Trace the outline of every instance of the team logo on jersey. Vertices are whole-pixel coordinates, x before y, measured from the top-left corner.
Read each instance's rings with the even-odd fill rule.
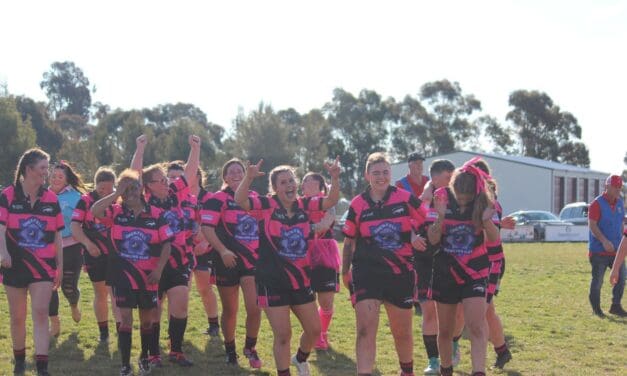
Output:
[[[30,218],[18,220],[20,228],[18,238],[18,245],[21,247],[31,249],[39,249],[43,248],[47,245],[44,240],[45,234],[46,223],[36,217],[28,217]]]
[[[288,230],[282,229],[281,232],[281,237],[279,255],[287,258],[291,260],[301,259],[305,257],[307,253],[307,242],[304,235],[303,230],[297,227],[295,227]]]
[[[235,229],[235,238],[239,241],[251,242],[258,240],[258,224],[255,218],[247,214],[237,214],[237,223]]]
[[[180,232],[182,227],[183,222],[179,217],[177,213],[173,210],[168,210],[170,211],[166,211],[163,215],[164,219],[166,220],[170,227],[174,232],[175,234]]]
[[[41,209],[43,214],[45,214],[49,215],[54,213],[54,208],[50,205],[43,205]],[[63,202],[63,207],[64,209],[70,206],[69,203],[67,203]]]
[[[405,209],[403,206],[399,206],[393,209],[392,210],[392,214],[396,216],[398,216],[405,215],[406,213]]]
[[[120,256],[133,261],[138,261],[150,259],[149,250],[149,244],[152,236],[139,230],[134,230],[130,231],[122,231],[122,240]]]
[[[472,253],[475,240],[474,226],[470,224],[461,224],[457,225],[449,225],[446,229],[446,235],[444,239],[443,246],[444,250],[448,253],[460,256],[469,255]]]
[[[388,221],[385,221],[377,225],[370,226],[370,231],[373,238],[379,247],[385,250],[390,251],[396,251],[402,247],[401,236],[401,224]]]

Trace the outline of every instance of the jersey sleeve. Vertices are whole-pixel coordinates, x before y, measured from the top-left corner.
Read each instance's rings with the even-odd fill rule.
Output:
[[[269,210],[271,207],[270,198],[266,196],[254,195],[249,195],[248,197],[249,203],[251,210]]]
[[[220,221],[222,208],[224,203],[225,202],[215,195],[211,198],[205,201],[202,205],[200,213],[201,221],[201,225],[204,226],[216,227]]]
[[[6,226],[8,219],[8,211],[9,205],[8,200],[6,195],[3,191],[0,195],[0,224],[4,225]]]
[[[349,238],[354,238],[358,236],[358,218],[357,213],[352,203],[350,207],[349,206],[347,217],[343,227],[342,231],[345,236]]]
[[[77,203],[73,211],[71,220],[72,222],[76,222],[81,224],[84,223],[86,217],[86,213],[88,209],[87,207],[87,203],[85,199],[85,197],[81,197],[81,198]]]
[[[53,204],[55,211],[57,211],[56,222],[56,231],[61,231],[65,229],[65,223],[63,214],[60,206],[58,200],[55,200]]]

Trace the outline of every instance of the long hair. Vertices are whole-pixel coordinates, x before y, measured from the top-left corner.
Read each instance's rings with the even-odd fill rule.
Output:
[[[84,183],[79,173],[75,171],[72,167],[66,160],[61,160],[55,164],[54,168],[63,171],[66,178],[68,184],[78,191],[83,193],[87,191]]]
[[[454,195],[463,194],[469,194],[473,196],[474,200],[474,204],[472,210],[472,221],[476,229],[482,228],[482,218],[484,210],[492,204],[492,194],[486,190],[477,191],[477,181],[478,177],[469,172],[463,172],[458,169],[455,171],[451,180],[451,185]]]
[[[33,167],[42,160],[49,160],[50,156],[40,148],[32,148],[25,151],[20,158],[16,167],[14,178],[14,182],[15,186],[21,186],[21,179],[24,175],[27,167]]]

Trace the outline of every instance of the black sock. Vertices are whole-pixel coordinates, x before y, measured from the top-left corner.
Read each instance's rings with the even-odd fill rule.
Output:
[[[160,323],[157,322],[152,324],[152,329],[153,334],[152,336],[152,340],[150,344],[149,351],[152,356],[159,356],[160,354],[160,342],[159,344],[160,336]]]
[[[169,322],[169,327],[168,331],[170,336],[170,340],[171,352],[182,353],[182,344],[187,323],[187,318],[176,318],[170,315]]]
[[[424,344],[427,354],[428,358],[437,358],[439,357],[439,353],[437,343],[437,335],[423,335],[423,340]]]
[[[25,356],[26,352],[24,347],[23,349],[15,350],[14,348],[13,352],[15,361],[16,364],[21,363],[25,363]]]
[[[41,371],[47,371],[48,367],[48,355],[37,355],[35,356],[36,362],[36,368],[38,372]]]
[[[141,353],[140,358],[145,359],[143,358],[147,358],[149,352],[153,337],[153,329],[152,325],[149,325],[149,326],[145,328],[143,326],[140,330],[141,336]]]
[[[132,342],[132,328],[120,326],[118,333],[118,346],[121,356],[122,366],[130,366],[130,357]]]
[[[310,354],[311,353],[306,353],[301,350],[299,346],[296,356],[296,360],[300,363],[306,362]]]
[[[208,318],[208,322],[210,327],[218,326],[219,328],[219,320],[218,316],[214,317],[210,317]]]
[[[109,336],[108,322],[106,321],[102,321],[104,322],[98,322],[98,325],[101,339],[102,338],[108,338]]]
[[[291,376],[290,370],[289,368],[287,369],[281,370],[277,370],[277,376]]]
[[[457,342],[461,339],[462,335],[460,333],[460,335],[453,337],[453,342]]]
[[[399,361],[402,372],[406,374],[413,374],[413,361],[411,361],[406,363],[402,362],[400,362]]]
[[[227,342],[227,341],[224,342],[225,352],[228,354],[235,354],[236,352],[235,340]]]
[[[486,376],[485,372],[477,371],[478,372],[474,372],[473,371],[472,376]]]
[[[500,355],[505,353],[508,351],[508,347],[506,343],[502,344],[504,345],[498,347],[494,347],[494,349],[497,355]]]
[[[246,336],[245,343],[245,349],[251,350],[255,348],[257,342],[257,338],[250,337]]]
[[[447,367],[446,368],[441,366],[440,369],[440,375],[443,376],[453,376],[453,366]]]

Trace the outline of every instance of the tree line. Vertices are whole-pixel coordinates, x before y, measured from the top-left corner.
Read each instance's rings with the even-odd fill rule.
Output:
[[[321,171],[324,160],[339,156],[344,169],[342,180],[343,192],[348,198],[364,188],[362,176],[367,154],[376,151],[387,151],[393,159],[403,160],[414,150],[429,156],[460,150],[469,150],[521,155],[588,167],[590,163],[588,149],[581,140],[581,128],[574,114],[563,110],[545,93],[532,90],[516,90],[509,95],[509,109],[505,125],[482,111],[481,101],[471,94],[464,93],[459,83],[442,80],[426,83],[413,95],[406,95],[401,101],[392,97],[384,98],[374,90],[364,89],[355,95],[341,88],[336,88],[327,104],[302,114],[292,108],[278,110],[261,102],[255,110],[237,113],[229,132],[222,126],[211,122],[200,108],[188,103],[163,104],[152,108],[134,109],[113,109],[101,102],[92,103],[92,95],[95,91],[81,69],[71,61],[53,63],[42,76],[40,86],[48,98],[48,102],[38,102],[28,97],[11,95],[5,87],[0,96],[0,138],[3,149],[1,156],[0,185],[10,184],[18,156],[27,148],[38,145],[52,155],[53,160],[65,159],[74,164],[88,179],[99,166],[106,165],[119,169],[128,165],[135,147],[135,138],[141,134],[147,134],[151,145],[159,145],[146,151],[145,159],[146,164],[187,158],[187,141],[189,133],[202,136],[201,165],[209,172],[208,187],[218,189],[220,184],[219,169],[223,162],[234,156],[253,161],[264,158],[264,168],[269,169],[279,164],[292,164],[304,171]],[[261,192],[267,191],[267,182],[259,181],[255,187]]]

